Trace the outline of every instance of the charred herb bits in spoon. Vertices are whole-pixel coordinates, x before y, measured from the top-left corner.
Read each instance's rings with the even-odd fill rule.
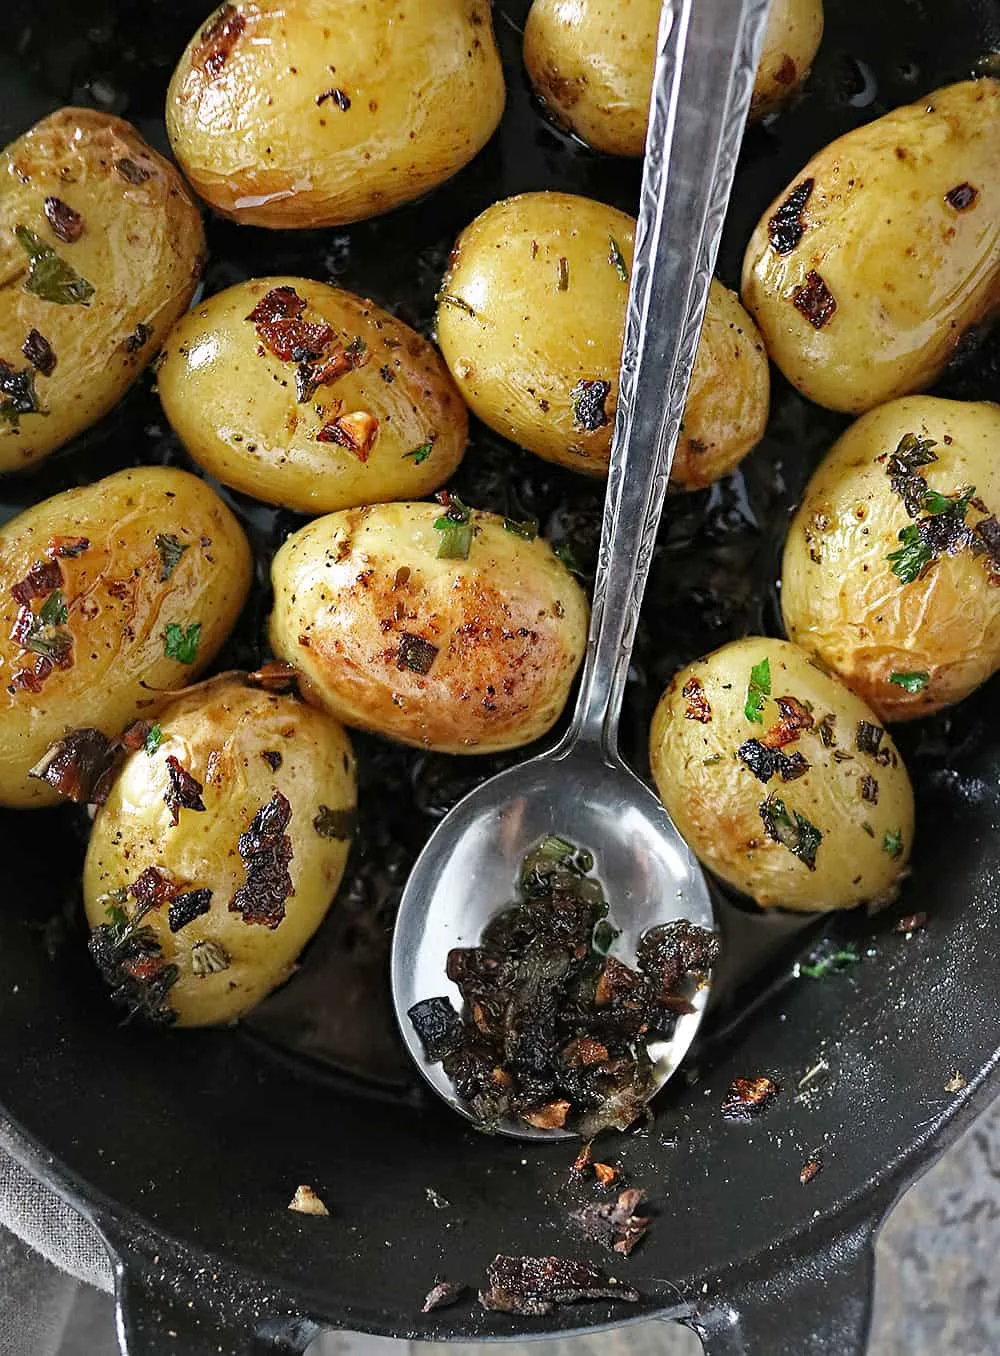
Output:
[[[465,1003],[460,1015],[445,996],[414,1004],[408,1014],[430,1061],[439,1062],[478,1123],[489,1131],[511,1116],[536,1129],[570,1130],[589,1137],[608,1127],[624,1129],[640,1117],[656,1084],[649,1043],[670,1038],[678,1017],[694,1010],[690,1000],[718,957],[717,935],[683,920],[651,928],[639,943],[635,969],[607,952],[616,936],[602,884],[593,874],[594,855],[562,837],[548,836],[527,854],[522,863],[515,901],[491,918],[477,947],[452,949],[447,960],[447,976],[458,988]]]

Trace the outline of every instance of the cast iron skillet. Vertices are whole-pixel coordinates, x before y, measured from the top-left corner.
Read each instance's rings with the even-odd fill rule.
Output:
[[[0,920],[0,1131],[16,1128],[21,1159],[96,1223],[117,1259],[122,1349],[145,1355],[302,1350],[321,1324],[407,1337],[466,1339],[561,1332],[660,1315],[689,1323],[713,1353],[849,1353],[863,1350],[870,1306],[873,1235],[896,1196],[990,1099],[998,1060],[996,967],[1000,945],[1000,737],[996,682],[951,714],[899,732],[918,786],[919,828],[912,877],[902,904],[889,918],[836,920],[836,936],[857,938],[861,962],[821,980],[795,977],[790,956],[816,940],[800,923],[719,902],[729,950],[720,1004],[689,1069],[658,1101],[652,1127],[602,1149],[650,1192],[654,1223],[640,1251],[613,1269],[642,1291],[638,1306],[579,1305],[531,1322],[484,1313],[473,1301],[422,1318],[421,1299],[439,1274],[475,1286],[494,1253],[592,1255],[565,1215],[592,1188],[570,1185],[568,1151],[482,1137],[411,1082],[387,1013],[385,949],[399,887],[433,820],[499,760],[433,758],[359,737],[364,822],[341,895],[299,975],[243,1029],[169,1036],[119,1026],[86,957],[73,897],[86,826],[69,810],[0,815],[5,884]],[[637,167],[593,155],[549,127],[532,104],[522,74],[518,33],[528,0],[498,0],[495,17],[511,92],[502,130],[473,166],[424,202],[344,232],[270,233],[209,221],[209,292],[250,274],[288,272],[335,279],[428,327],[437,283],[455,233],[497,196],[558,185],[635,209]],[[736,635],[780,628],[772,588],[788,514],[818,457],[845,421],[806,405],[777,378],[769,436],[740,473],[711,491],[668,505],[627,699],[622,739],[640,768],[651,705],[678,664]],[[850,127],[970,72],[1000,41],[1000,0],[828,0],[827,33],[808,90],[798,105],[747,138],[719,268],[725,282],[736,282],[742,248],[760,212],[816,148]],[[203,14],[201,0],[7,0],[0,23],[0,132],[5,142],[62,102],[93,103],[123,113],[164,150],[163,99],[171,67]],[[455,485],[472,504],[540,519],[550,537],[568,539],[585,569],[596,544],[601,488],[547,466],[479,429]],[[100,427],[35,473],[3,484],[9,511],[136,461],[185,461],[145,380]],[[259,655],[269,553],[297,520],[231,496],[256,544],[260,586],[224,662],[252,663]],[[964,349],[938,390],[971,398],[1000,398],[1000,340]],[[718,1106],[732,1078],[768,1072],[783,1089],[771,1112],[749,1127],[723,1122]],[[284,1209],[297,1183],[312,1183],[332,1209],[331,1220],[307,1219]],[[929,926],[908,940],[892,928],[900,912],[927,910]],[[815,1155],[824,1168],[804,1187],[798,1172]],[[961,1093],[944,1091],[955,1069],[968,1081]],[[428,1187],[451,1203],[435,1209]]]

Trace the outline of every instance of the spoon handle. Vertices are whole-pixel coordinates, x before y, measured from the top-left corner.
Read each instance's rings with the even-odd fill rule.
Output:
[[[618,402],[596,578],[587,658],[572,728],[562,748],[584,741],[600,743],[607,758],[617,759],[617,724],[631,653],[747,113],[767,14],[768,0],[666,0],[661,15],[642,190],[626,322]]]

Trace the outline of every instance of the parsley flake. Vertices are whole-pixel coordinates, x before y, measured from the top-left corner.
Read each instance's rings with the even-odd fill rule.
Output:
[[[468,559],[474,532],[474,527],[471,520],[472,510],[455,495],[448,495],[445,513],[433,522],[434,529],[441,535],[436,557],[442,559]]]
[[[564,541],[555,544],[552,551],[568,571],[583,578],[584,572],[576,557],[572,547],[568,541]]]
[[[933,553],[921,536],[919,527],[913,523],[900,530],[897,537],[901,544],[899,549],[887,555],[886,560],[891,566],[892,571],[902,583],[908,584],[917,580],[931,563],[933,559]]]
[[[185,628],[177,623],[167,623],[165,630],[165,640],[164,651],[165,657],[190,665],[194,662],[198,649],[202,623],[196,622]]]
[[[147,755],[152,756],[161,744],[163,736],[160,724],[154,724],[149,729],[145,737],[143,744],[143,748]]]
[[[538,534],[538,519],[529,519],[521,521],[504,518],[504,529],[508,532],[529,541],[537,539]]]
[[[899,672],[893,671],[889,679],[890,683],[899,686],[909,693],[917,693],[926,688],[929,682],[929,673],[925,671]]]
[[[894,831],[886,831],[883,840],[883,850],[894,859],[899,858],[903,850],[903,838],[901,829]]]
[[[433,441],[431,440],[414,449],[402,454],[402,459],[413,458],[415,465],[420,465],[430,456],[433,449]]]
[[[768,837],[780,843],[801,860],[809,870],[815,870],[816,856],[823,836],[820,830],[798,811],[789,811],[780,797],[773,793],[758,807]]]
[[[763,724],[763,711],[766,699],[771,695],[771,677],[769,659],[765,658],[752,667],[748,684],[744,710],[746,718],[751,722]]]
[[[799,973],[813,979],[820,979],[830,973],[840,971],[860,961],[861,957],[857,947],[851,942],[842,948],[820,955],[815,961],[799,962]]]
[[[161,567],[159,578],[160,582],[164,582],[170,579],[189,544],[180,542],[173,534],[158,534],[155,538],[155,545],[160,557]]]
[[[16,238],[29,257],[30,265],[28,276],[24,284],[24,290],[50,302],[63,305],[72,304],[88,305],[95,292],[93,285],[82,277],[34,232],[19,224],[15,229]]]

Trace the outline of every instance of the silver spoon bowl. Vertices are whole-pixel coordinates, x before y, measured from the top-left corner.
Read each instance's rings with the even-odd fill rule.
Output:
[[[403,893],[394,936],[391,979],[396,1016],[408,1049],[429,1084],[459,1112],[473,1119],[439,1064],[429,1063],[407,1013],[417,1002],[449,994],[460,1009],[461,997],[445,976],[449,950],[477,945],[485,924],[512,899],[523,859],[547,834],[562,837],[593,853],[619,936],[613,952],[629,962],[645,930],[678,919],[711,928],[711,900],[703,873],[655,795],[624,764],[617,753],[617,726],[635,633],[749,102],[767,11],[767,0],[667,0],[662,13],[607,492],[586,661],[572,727],[556,748],[491,779],[462,800],[440,823],[418,859]],[[655,1069],[651,1097],[678,1068],[695,1035],[709,995],[706,984],[693,997],[694,1012],[679,1017],[671,1037],[648,1047]],[[523,1139],[567,1138],[569,1131],[536,1129],[511,1116],[496,1129]]]

